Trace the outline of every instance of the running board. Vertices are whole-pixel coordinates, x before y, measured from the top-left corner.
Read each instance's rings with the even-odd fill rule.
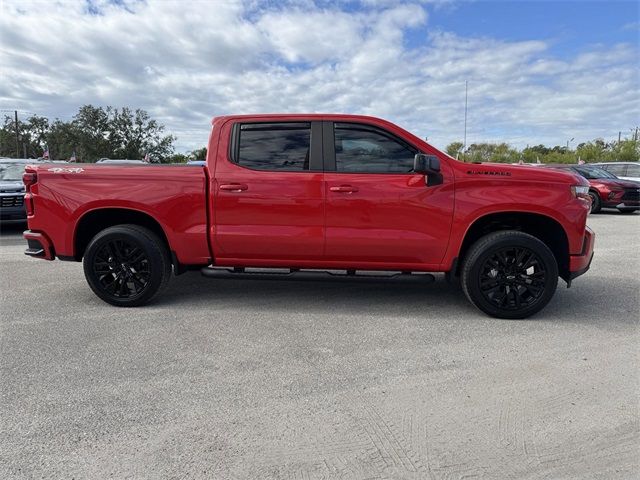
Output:
[[[436,280],[431,273],[416,272],[380,271],[356,270],[315,270],[311,269],[263,268],[233,267],[212,267],[208,266],[200,270],[202,275],[211,278],[246,277],[278,277],[318,279],[319,276],[325,275],[338,278],[358,278],[383,279],[404,279],[421,280],[430,283]]]

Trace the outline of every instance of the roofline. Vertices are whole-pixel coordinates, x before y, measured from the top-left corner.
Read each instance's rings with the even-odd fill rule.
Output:
[[[295,117],[295,118],[315,120],[331,120],[340,119],[365,120],[378,122],[382,121],[386,123],[393,123],[378,117],[367,115],[340,113],[260,113],[258,114],[246,114],[222,115],[214,117],[211,121],[212,125],[217,120],[253,119],[271,118],[278,119]]]

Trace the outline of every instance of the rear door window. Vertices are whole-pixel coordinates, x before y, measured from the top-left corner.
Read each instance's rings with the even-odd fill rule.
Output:
[[[309,171],[309,164],[311,125],[307,122],[262,123],[240,125],[237,150],[234,160],[238,165],[255,170],[282,171]]]

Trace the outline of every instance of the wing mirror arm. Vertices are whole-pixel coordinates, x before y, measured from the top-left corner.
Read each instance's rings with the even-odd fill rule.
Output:
[[[421,153],[417,153],[414,158],[414,165],[413,172],[425,175],[425,182],[427,186],[435,186],[443,183],[443,177],[440,171],[440,159],[434,155],[429,155]]]

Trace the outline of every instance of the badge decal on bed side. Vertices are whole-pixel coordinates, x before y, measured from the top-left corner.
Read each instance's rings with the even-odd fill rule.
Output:
[[[58,174],[61,173],[80,173],[84,172],[84,169],[79,167],[71,168],[55,167],[53,168],[49,168],[48,171],[54,173]]]

